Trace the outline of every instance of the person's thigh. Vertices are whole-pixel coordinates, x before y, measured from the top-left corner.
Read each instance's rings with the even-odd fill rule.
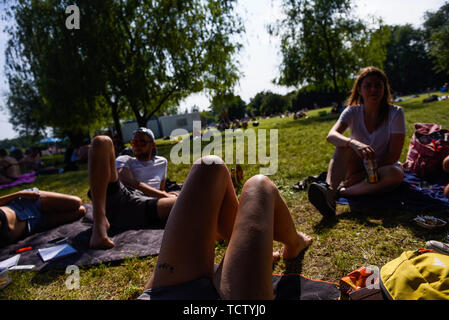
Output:
[[[228,172],[225,164],[200,165],[194,164],[188,176],[181,192],[172,209],[168,218],[157,263],[152,277],[147,287],[157,288],[186,282],[203,277],[212,278],[214,270],[215,239],[217,232],[217,223],[220,210],[227,186],[216,181],[222,181]]]

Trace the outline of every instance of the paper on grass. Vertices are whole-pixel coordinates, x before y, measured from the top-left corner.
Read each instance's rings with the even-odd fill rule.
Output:
[[[20,257],[22,255],[18,254],[8,259],[4,260],[0,262],[0,269],[9,269],[9,268],[17,265]]]
[[[60,258],[74,253],[78,251],[69,244],[62,244],[55,246],[51,247],[42,249],[38,249],[38,252],[43,261],[46,262],[50,260]]]

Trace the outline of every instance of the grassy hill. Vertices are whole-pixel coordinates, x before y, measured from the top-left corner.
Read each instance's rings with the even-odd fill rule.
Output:
[[[444,240],[448,230],[430,231],[418,228],[412,221],[416,213],[394,210],[372,210],[360,212],[352,212],[348,206],[337,206],[338,216],[333,222],[323,222],[318,211],[307,201],[307,192],[297,192],[292,189],[292,185],[306,177],[326,170],[334,149],[325,139],[328,132],[338,118],[336,115],[319,116],[320,109],[308,112],[308,119],[293,120],[292,116],[284,119],[279,117],[261,120],[258,129],[278,129],[278,172],[270,177],[276,184],[285,198],[290,208],[298,229],[312,236],[314,241],[301,260],[287,264],[282,260],[275,265],[274,273],[281,273],[299,272],[310,278],[335,282],[348,273],[361,266],[374,265],[381,266],[400,255],[405,250],[412,250],[424,246],[426,241],[431,239]],[[156,263],[157,257],[127,259],[120,263],[80,268],[81,286],[79,290],[67,290],[65,284],[67,277],[62,269],[39,273],[12,273],[12,284],[0,292],[0,299],[134,299],[140,294]],[[405,161],[409,142],[414,130],[414,122],[428,122],[442,124],[445,128],[449,128],[449,100],[430,103],[421,102],[427,95],[411,98],[397,104],[404,108],[407,128],[407,135],[400,161]],[[52,176],[38,177],[35,183],[25,187],[37,187],[41,189],[77,195],[85,202],[90,202],[86,194],[88,189],[87,166],[82,166],[81,170]],[[178,182],[184,181],[191,165],[169,163],[168,178]],[[243,164],[245,180],[258,173],[262,165]],[[172,143],[165,141],[159,141],[159,153],[169,159]],[[218,243],[216,261],[218,264],[226,248]],[[20,190],[20,188],[0,190],[0,195]],[[433,213],[437,216],[448,219],[447,213]],[[275,249],[281,249],[280,244],[275,244]]]

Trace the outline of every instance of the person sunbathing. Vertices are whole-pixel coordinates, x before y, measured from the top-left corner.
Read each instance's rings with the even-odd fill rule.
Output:
[[[114,144],[109,136],[97,136],[92,140],[88,158],[88,170],[90,189],[89,195],[92,201],[94,219],[90,247],[96,249],[108,249],[115,246],[114,242],[110,239],[107,233],[110,227],[121,230],[145,228],[165,222],[177,197],[177,193],[164,191],[167,171],[167,159],[156,155],[156,146],[153,132],[146,128],[139,128],[133,135],[131,142],[134,157],[125,155],[115,158]]]
[[[48,229],[77,220],[85,215],[86,211],[79,197],[54,192],[42,191],[36,188],[24,190],[0,197],[0,247],[13,243],[28,235]]]
[[[24,165],[24,168],[25,172],[29,172],[36,171],[39,169],[43,168],[44,166],[43,162],[41,160],[41,153],[42,153],[39,147],[33,147],[30,151],[29,153],[25,154],[25,155],[19,162],[19,163]]]
[[[326,183],[312,183],[309,188],[308,193],[309,200],[324,217],[334,216],[336,212],[335,199],[339,196],[355,196],[387,192],[397,187],[403,180],[404,172],[398,161],[402,151],[406,130],[403,109],[398,106],[393,105],[388,80],[384,72],[374,67],[367,67],[360,72],[355,82],[345,110],[330,131],[326,139],[337,148],[329,164]],[[379,178],[377,183],[368,183],[365,178],[364,160],[376,160]],[[351,133],[349,138],[342,134],[350,127]]]
[[[18,179],[19,176],[21,175],[20,166],[18,162],[15,158],[8,156],[7,151],[4,149],[0,149],[0,185],[3,184],[8,184],[13,182]]]
[[[297,231],[289,209],[274,183],[267,176],[258,175],[251,178],[244,184],[239,202],[234,190],[229,171],[221,159],[216,156],[207,156],[196,161],[193,165],[167,221],[157,262],[152,275],[139,299],[145,300],[248,299],[273,299],[272,275],[273,251],[273,240],[278,241],[284,244],[282,255],[284,259],[294,259],[311,244],[312,238]],[[225,255],[215,273],[214,268],[215,241],[217,237],[223,238],[228,245]]]

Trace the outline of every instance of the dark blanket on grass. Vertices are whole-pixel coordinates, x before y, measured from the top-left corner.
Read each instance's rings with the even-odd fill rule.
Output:
[[[441,211],[449,209],[449,199],[444,196],[444,188],[449,182],[449,174],[444,174],[431,178],[425,180],[420,178],[413,173],[405,172],[404,180],[398,188],[390,192],[382,194],[343,198],[338,199],[337,203],[355,207],[379,209],[401,209],[413,211]]]
[[[92,231],[92,208],[91,204],[84,204],[87,210],[87,214],[84,218],[69,224],[62,225],[54,229],[31,235],[17,243],[0,249],[0,262],[16,254],[12,253],[18,249],[31,246],[32,251],[22,252],[18,265],[35,265],[37,271],[58,268],[65,268],[70,265],[74,265],[81,266],[120,261],[126,258],[137,257],[143,257],[151,255],[158,255],[160,248],[164,230],[159,226],[155,226],[155,229],[129,230],[119,233],[110,233],[109,235],[115,244],[114,248],[107,250],[95,250],[89,249],[89,242]],[[78,252],[69,256],[61,258],[57,260],[44,263],[38,254],[38,249],[53,246],[48,242],[61,237],[68,237],[67,243],[73,246]]]
[[[272,280],[275,300],[337,300],[340,296],[340,291],[337,285],[329,282],[313,280],[304,277],[304,276],[297,274],[290,274],[288,275],[273,275]]]

